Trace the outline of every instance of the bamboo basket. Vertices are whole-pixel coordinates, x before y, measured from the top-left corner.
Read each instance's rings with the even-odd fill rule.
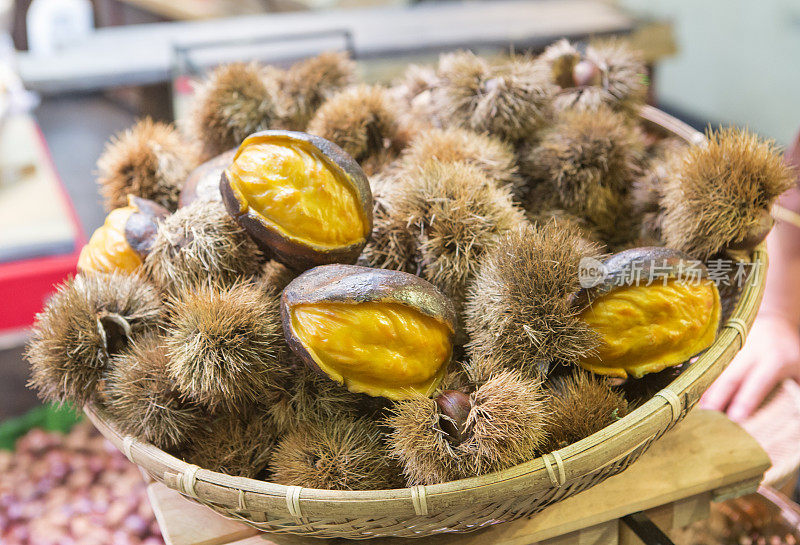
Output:
[[[340,491],[309,489],[229,476],[190,465],[149,444],[121,435],[114,427],[110,418],[98,408],[87,406],[84,411],[103,435],[155,480],[224,515],[266,532],[360,539],[386,536],[401,537],[422,537],[449,532],[469,532],[491,525],[533,515],[548,506],[589,488],[626,469],[654,442],[683,418],[739,351],[753,322],[762,297],[766,274],[767,256],[763,243],[749,256],[754,268],[730,319],[724,324],[713,345],[693,361],[671,384],[630,414],[586,439],[501,472],[434,485],[388,490],[364,491]],[[695,144],[703,144],[705,137],[687,125],[653,107],[645,106],[640,113],[645,125]]]

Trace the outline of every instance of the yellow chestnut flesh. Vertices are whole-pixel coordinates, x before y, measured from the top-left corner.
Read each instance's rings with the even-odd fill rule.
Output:
[[[450,359],[452,349],[449,330],[443,323],[412,308],[397,303],[371,302],[353,304],[336,302],[295,305],[291,312],[292,323],[298,337],[322,371],[335,380],[346,385],[351,391],[396,399],[407,397],[416,392],[429,395],[438,384]]]
[[[93,233],[87,245],[81,250],[78,261],[78,269],[84,272],[132,272],[142,265],[142,259],[133,249],[126,238],[125,230],[126,224],[131,215],[139,210],[134,206],[127,206],[111,211],[106,218],[104,224]]]
[[[362,214],[357,194],[341,177],[337,169],[309,145],[303,142],[286,141],[279,143],[268,142],[252,143],[241,150],[228,171],[231,187],[243,211],[248,207],[277,228],[288,238],[323,248],[334,248],[349,245],[364,240],[367,235],[367,223]]]
[[[582,312],[581,317],[600,337],[601,343],[597,353],[578,362],[581,366],[595,373],[625,378],[630,374],[637,378],[684,362],[711,345],[714,341],[721,313],[719,294],[713,282],[706,280],[702,282],[683,282],[671,278],[664,284],[621,287],[601,296]]]

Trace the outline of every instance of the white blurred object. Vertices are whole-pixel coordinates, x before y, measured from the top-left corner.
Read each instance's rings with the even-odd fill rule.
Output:
[[[31,53],[35,55],[49,55],[67,46],[78,43],[91,34],[94,27],[93,7],[90,0],[33,0],[28,11],[26,20],[27,24],[28,46]]]
[[[16,69],[15,60],[15,51],[12,38],[8,33],[0,33],[0,122],[10,115],[29,112],[39,104],[39,97],[34,93],[25,89]]]

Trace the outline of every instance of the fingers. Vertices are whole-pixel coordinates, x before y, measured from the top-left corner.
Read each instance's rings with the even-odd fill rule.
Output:
[[[752,366],[752,360],[747,353],[740,353],[731,364],[713,384],[708,389],[702,397],[700,402],[700,406],[705,409],[721,411],[725,411],[731,401],[742,383],[748,371]]]
[[[770,393],[786,376],[785,367],[771,361],[764,361],[759,365],[753,366],[742,382],[734,396],[727,411],[729,417],[736,422],[741,422],[750,416]]]

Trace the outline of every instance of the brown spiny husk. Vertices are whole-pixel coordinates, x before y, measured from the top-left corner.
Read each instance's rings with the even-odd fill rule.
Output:
[[[646,97],[648,84],[646,65],[640,55],[631,49],[623,39],[603,39],[595,42],[587,46],[584,53],[565,39],[550,45],[535,62],[546,68],[553,83],[559,87],[554,100],[556,110],[575,109],[592,111],[605,105],[631,113],[640,105],[644,103]],[[592,85],[577,85],[573,80],[573,70],[579,61],[587,61],[596,67],[599,73],[598,82]]]
[[[261,252],[244,230],[229,216],[222,203],[196,201],[188,206],[182,208],[167,218],[160,226],[150,254],[145,259],[145,269],[154,282],[163,290],[172,294],[210,281],[229,285],[241,277],[248,278],[257,274],[263,260]]]
[[[510,232],[482,258],[478,274],[471,285],[464,309],[465,328],[471,339],[466,347],[470,358],[467,368],[473,380],[481,381],[495,369],[515,368],[530,376],[535,376],[555,363],[573,361],[595,348],[598,341],[596,335],[579,318],[570,306],[569,297],[579,289],[579,263],[583,257],[596,256],[597,249],[581,238],[578,230],[568,224],[552,221],[546,224],[521,228]]]
[[[753,236],[777,197],[794,184],[796,173],[786,165],[773,141],[760,139],[754,134],[746,130],[731,128],[723,128],[709,132],[707,146],[693,146],[677,164],[668,177],[662,191],[662,235],[666,245],[703,260],[725,249],[731,244],[740,243]]]
[[[548,399],[549,415],[547,429],[549,437],[545,451],[557,450],[591,435],[626,415],[627,411],[627,402],[622,394],[612,388],[606,379],[580,370],[575,370],[572,374],[555,380],[551,384],[550,395]]]
[[[588,220],[608,239],[627,231],[621,223],[630,218],[629,190],[639,172],[643,146],[640,133],[627,119],[603,106],[594,111],[568,110],[560,114],[552,127],[543,132],[540,139],[523,158],[524,173],[537,185],[530,193],[546,192],[555,193],[564,209]],[[536,199],[528,205],[529,210],[540,198],[535,195]]]
[[[285,114],[280,92],[274,78],[266,77],[270,72],[256,64],[234,63],[217,67],[196,91],[189,120],[189,132],[200,140],[204,160],[214,157],[240,145],[244,138],[255,132],[276,127]]]
[[[270,287],[274,289],[278,292],[282,291],[297,275],[297,273],[276,260],[268,260],[261,268],[260,274],[258,277],[258,283],[266,288]]]
[[[663,189],[666,180],[683,154],[689,149],[685,141],[672,137],[659,140],[650,148],[641,174],[634,182],[631,189],[631,201],[633,217],[638,225],[638,235],[634,243],[638,246],[652,246],[660,244],[661,236],[661,217],[660,202]]]
[[[573,70],[576,64],[581,60],[582,54],[575,45],[571,43],[566,39],[561,39],[551,44],[536,58],[535,62],[547,70],[547,74],[553,83],[562,89],[573,87],[574,83],[573,74]]]
[[[430,91],[436,87],[438,78],[434,67],[427,65],[410,64],[405,70],[402,76],[394,84],[391,88],[392,95],[408,104],[412,104],[417,97],[422,94]]]
[[[288,352],[285,357],[289,357],[291,372],[279,394],[268,404],[267,413],[273,421],[276,429],[281,433],[289,431],[299,423],[315,418],[325,421],[347,416],[356,416],[362,396],[352,393],[336,382],[309,369],[306,364],[295,357],[292,353]]]
[[[413,274],[417,273],[416,254],[416,240],[412,232],[408,229],[406,220],[394,211],[394,201],[403,184],[400,180],[401,172],[392,168],[391,174],[385,172],[371,180],[374,201],[373,210],[373,228],[372,233],[359,259],[359,264],[376,268],[382,268],[398,270]]]
[[[356,64],[343,52],[326,52],[317,56],[298,62],[289,69],[281,80],[281,90],[284,95],[288,105],[285,123],[290,130],[305,130],[308,123],[322,104],[335,93],[353,83],[356,78]]]
[[[408,485],[423,484],[436,484],[473,476],[472,467],[468,445],[454,445],[442,428],[436,401],[425,396],[419,395],[412,398],[394,403],[385,424],[391,429],[387,442],[390,454],[401,464]]]
[[[589,253],[596,252],[598,248],[605,248],[605,243],[602,235],[592,223],[581,217],[559,208],[551,208],[537,208],[538,212],[534,212],[533,209],[527,211],[526,216],[532,225],[543,225],[555,221],[577,231],[583,243],[587,244],[584,249]]]
[[[504,233],[525,223],[524,213],[513,204],[509,187],[499,187],[488,179],[477,167],[461,163],[450,164],[431,161],[425,165],[407,173],[406,183],[392,196],[389,210],[394,220],[393,228],[402,232],[397,235],[402,240],[404,230],[412,233],[416,239],[416,264],[418,274],[436,286],[452,299],[458,311],[463,303],[468,283],[475,274],[480,257],[495,244]]]
[[[88,273],[76,276],[61,285],[36,318],[26,356],[31,365],[31,384],[43,399],[62,402],[68,401],[80,406],[96,397],[99,382],[105,377],[112,356],[118,353],[132,340],[147,331],[156,328],[163,318],[163,309],[157,290],[145,282],[140,275]]]
[[[97,180],[106,210],[127,206],[129,194],[154,201],[170,210],[176,210],[181,187],[188,174],[199,162],[198,152],[195,146],[184,140],[173,126],[145,118],[127,130],[116,135],[106,146],[97,162],[98,176]]]
[[[380,430],[374,423],[367,420],[340,416],[339,418],[323,420],[313,418],[300,424],[281,439],[272,457],[270,468],[273,481],[280,484],[332,490],[361,490],[394,488],[398,483],[399,470],[393,466],[382,443]]]
[[[358,85],[344,90],[332,96],[318,109],[308,126],[308,132],[324,138],[337,144],[360,164],[367,175],[375,174],[398,156],[401,151],[406,147],[414,132],[413,128],[400,117],[400,106],[391,96],[386,88],[379,86]]]
[[[541,384],[538,380],[525,378],[515,371],[503,371],[491,377],[471,395],[471,406],[466,421],[465,432],[460,443],[443,430],[440,411],[435,400],[420,396],[398,402],[391,409],[385,424],[392,430],[387,438],[391,455],[401,463],[409,485],[439,483],[505,469],[534,458],[546,440],[547,405]]]
[[[207,419],[203,424],[199,432],[194,434],[184,456],[186,461],[202,468],[234,476],[257,479],[268,478],[268,465],[275,449],[278,435],[269,417],[255,409],[251,409],[241,414],[223,411]]]
[[[480,474],[503,470],[531,459],[540,451],[546,440],[547,403],[541,383],[538,379],[530,379],[515,371],[506,370],[493,376],[477,389],[472,396],[473,406],[467,421],[467,428],[471,434],[475,452],[474,472]]]
[[[441,126],[441,121],[436,111],[433,96],[434,90],[438,84],[438,78],[434,67],[426,65],[412,65],[408,66],[401,78],[390,87],[390,92],[400,103],[403,109],[403,115],[420,126]]]
[[[404,152],[402,158],[402,167],[406,169],[419,168],[431,160],[436,160],[443,163],[463,162],[477,167],[491,180],[502,186],[510,186],[514,195],[518,197],[522,192],[524,183],[519,174],[513,147],[507,143],[487,134],[481,134],[465,129],[452,128],[448,129],[432,129],[419,133]]]
[[[128,349],[115,356],[106,382],[107,404],[116,423],[124,433],[153,444],[165,450],[172,450],[185,444],[196,430],[205,414],[196,402],[180,394],[168,372],[168,358],[162,338],[158,333],[148,333],[132,342]]]
[[[220,287],[210,284],[180,294],[169,302],[170,318],[165,339],[169,359],[168,368],[179,390],[184,394],[211,408],[221,406],[231,411],[264,401],[272,390],[281,387],[283,379],[288,372],[283,355],[285,350],[279,313],[278,292],[247,283],[238,283],[228,287]]]
[[[555,89],[544,70],[530,59],[522,57],[509,59],[493,65],[470,52],[462,51],[443,55],[440,59],[437,75],[439,79],[433,100],[443,120],[479,132],[485,132],[513,142],[529,139],[547,122],[550,114],[552,99]]]

